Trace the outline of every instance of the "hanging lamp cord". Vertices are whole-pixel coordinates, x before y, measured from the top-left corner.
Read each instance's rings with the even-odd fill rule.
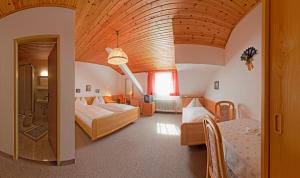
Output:
[[[119,38],[119,31],[116,31],[117,37],[117,49],[119,45],[119,40],[118,42]]]

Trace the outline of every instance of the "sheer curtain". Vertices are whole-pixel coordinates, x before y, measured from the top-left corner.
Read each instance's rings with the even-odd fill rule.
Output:
[[[167,97],[171,95],[172,92],[173,94],[174,88],[172,78],[172,73],[170,72],[158,72],[156,73],[155,74],[155,79],[154,95],[157,97]]]
[[[148,76],[147,93],[149,95],[154,95],[155,81],[155,72],[148,72]]]
[[[167,70],[169,71],[164,71],[148,72],[148,85],[147,94],[149,95],[153,95],[155,99],[164,99],[173,100],[178,98],[179,94],[179,87],[177,70]]]
[[[179,96],[179,83],[177,70],[173,70],[171,71],[172,75],[173,90],[170,95],[173,96]]]

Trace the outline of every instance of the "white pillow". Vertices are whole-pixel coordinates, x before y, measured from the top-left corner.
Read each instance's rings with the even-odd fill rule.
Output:
[[[195,100],[194,97],[186,107],[189,108],[196,106],[195,105]]]
[[[98,106],[104,104],[105,104],[105,102],[103,98],[104,97],[95,97],[94,101],[93,101],[92,105]]]
[[[105,101],[102,96],[98,96],[100,97],[97,97],[100,103],[101,104],[105,104]]]
[[[195,107],[203,107],[199,100],[199,98],[194,98],[195,102],[194,108]]]
[[[81,97],[81,101],[84,105],[88,105],[88,104],[85,98],[83,97]]]
[[[95,98],[93,101],[92,105],[97,106],[98,106],[102,104],[99,99],[100,98],[96,97]]]
[[[81,104],[82,103],[80,99],[81,98],[76,98],[75,102],[75,106],[77,106]]]
[[[202,105],[199,100],[198,98],[193,98],[187,106],[187,108],[194,107],[202,107]]]

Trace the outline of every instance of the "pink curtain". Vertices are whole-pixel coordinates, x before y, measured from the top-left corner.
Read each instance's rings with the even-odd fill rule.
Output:
[[[171,69],[172,74],[173,88],[174,89],[173,93],[170,94],[170,96],[179,96],[179,87],[178,74],[176,69],[172,70]]]
[[[151,71],[153,72],[148,72],[148,78],[147,93],[149,95],[154,95],[155,85],[155,72]]]

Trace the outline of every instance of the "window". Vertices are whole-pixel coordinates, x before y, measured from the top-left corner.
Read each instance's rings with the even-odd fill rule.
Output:
[[[178,75],[176,69],[172,69],[174,70],[155,72],[157,71],[152,71],[148,72],[147,94],[149,95],[162,96],[179,96],[179,92]]]
[[[174,90],[173,86],[172,73],[170,72],[159,72],[155,73],[155,83],[154,94],[157,96],[170,96],[171,92],[172,94]]]

